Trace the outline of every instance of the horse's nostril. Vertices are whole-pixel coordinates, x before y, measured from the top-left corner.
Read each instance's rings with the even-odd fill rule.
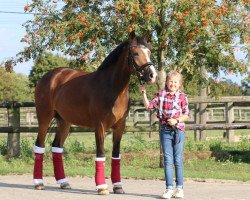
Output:
[[[151,72],[149,75],[149,78],[153,78],[153,74]]]

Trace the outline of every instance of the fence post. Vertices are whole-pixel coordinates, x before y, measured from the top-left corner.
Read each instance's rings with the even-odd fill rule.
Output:
[[[200,117],[200,124],[205,125],[206,125],[207,121],[207,112],[206,114],[207,103],[200,103],[199,109]],[[200,130],[200,138],[198,139],[202,140],[206,140],[206,130]]]
[[[134,108],[133,113],[134,113],[133,116],[133,126],[136,126],[138,121],[138,113],[136,108]]]
[[[14,157],[18,157],[20,154],[20,108],[19,106],[15,106],[15,102],[11,102],[10,106],[7,108],[8,114],[8,126],[13,128],[13,132],[8,132],[7,149],[7,155],[9,158]]]
[[[199,124],[200,122],[199,109],[199,105],[200,104],[196,103],[194,109],[194,120],[195,124]],[[194,137],[195,141],[199,141],[200,139],[200,131],[198,130],[194,130]]]
[[[225,107],[226,109],[225,108],[226,114],[226,123],[231,124],[234,122],[234,115],[233,102],[228,102]],[[226,137],[228,142],[233,142],[234,140],[234,130],[231,130],[227,129],[226,132]]]

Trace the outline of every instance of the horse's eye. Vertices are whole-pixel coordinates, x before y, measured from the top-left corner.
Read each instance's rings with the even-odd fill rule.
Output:
[[[136,52],[135,52],[131,55],[135,56],[139,56],[140,55]]]

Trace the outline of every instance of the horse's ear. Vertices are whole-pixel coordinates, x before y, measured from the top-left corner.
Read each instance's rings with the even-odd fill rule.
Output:
[[[148,33],[148,34],[144,36],[144,40],[148,42],[149,44],[151,42],[152,38],[152,33]]]
[[[135,31],[133,29],[129,34],[129,40],[132,41],[136,36]]]

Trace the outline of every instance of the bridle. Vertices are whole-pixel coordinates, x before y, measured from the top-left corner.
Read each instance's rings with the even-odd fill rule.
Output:
[[[142,80],[143,76],[142,72],[144,69],[145,68],[151,65],[154,65],[151,61],[146,63],[141,66],[138,66],[134,60],[134,55],[132,55],[131,50],[131,48],[135,47],[139,48],[137,47],[142,48],[147,48],[141,45],[132,45],[134,46],[129,46],[129,50],[128,59],[129,65],[133,67],[132,68],[136,71],[136,75],[139,81],[140,85],[143,85]]]

